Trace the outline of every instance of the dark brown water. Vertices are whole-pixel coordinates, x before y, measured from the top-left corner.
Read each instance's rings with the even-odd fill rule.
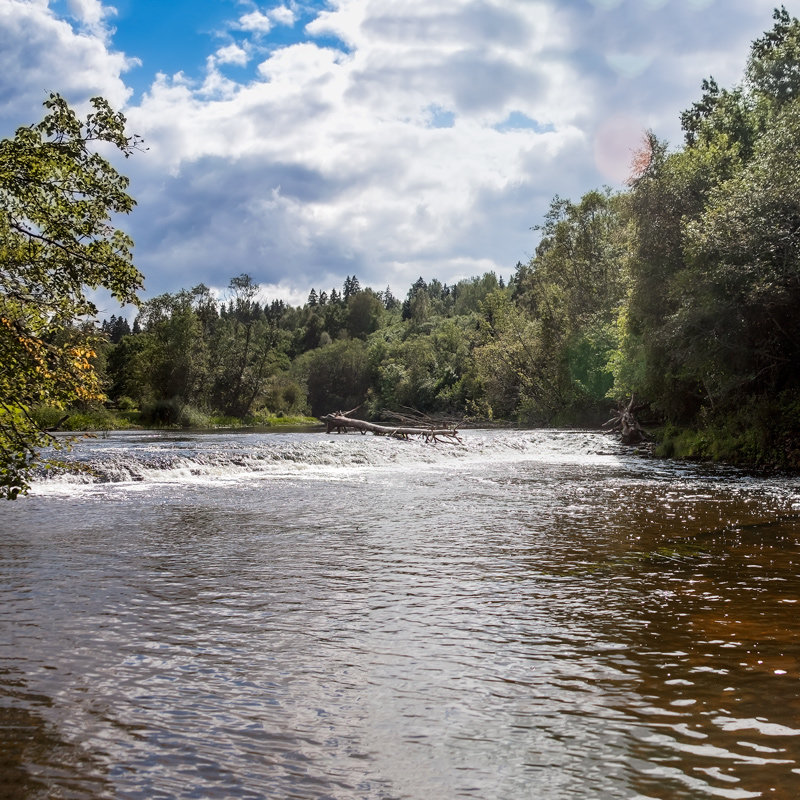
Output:
[[[0,798],[544,798],[800,798],[800,484],[632,457],[601,436],[577,432],[469,432],[462,447],[430,446],[364,437],[315,434],[178,436],[122,435],[85,444],[73,456],[89,470],[41,481],[30,498],[3,505],[0,520]]]

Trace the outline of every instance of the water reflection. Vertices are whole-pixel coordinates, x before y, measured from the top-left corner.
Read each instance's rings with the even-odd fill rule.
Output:
[[[54,701],[50,696],[32,693],[28,688],[24,677],[13,668],[2,668],[0,672],[0,783],[3,798],[41,798],[54,796],[53,789],[58,786],[58,797],[101,797],[111,795],[111,785],[108,780],[104,753],[93,753],[84,748],[81,738],[70,739],[62,736],[57,728],[46,720],[45,710],[52,708]]]
[[[632,785],[647,797],[794,797],[799,788],[797,767],[800,701],[797,682],[800,671],[794,604],[797,588],[796,561],[800,531],[796,521],[785,521],[779,525],[749,526],[743,532],[700,536],[701,550],[667,556],[663,551],[652,558],[652,570],[638,577],[648,598],[647,634],[632,640],[641,681],[637,711],[640,733],[631,754],[641,766]],[[748,507],[736,509],[737,519],[746,514]],[[653,590],[656,579],[662,586]]]

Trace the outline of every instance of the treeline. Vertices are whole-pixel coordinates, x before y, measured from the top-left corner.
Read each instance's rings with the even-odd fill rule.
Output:
[[[800,465],[800,66],[800,23],[782,8],[774,13],[774,27],[752,44],[742,84],[725,90],[710,77],[702,82],[701,97],[681,115],[685,142],[675,150],[649,132],[636,158],[626,191],[592,190],[576,202],[556,197],[540,226],[541,241],[531,262],[517,265],[507,285],[492,272],[448,286],[435,279],[416,281],[401,302],[389,292],[363,288],[353,275],[338,292],[313,289],[302,308],[256,301],[258,287],[246,274],[232,279],[227,299],[217,302],[203,286],[146,301],[131,331],[118,319],[106,322],[105,372],[110,398],[146,407],[155,421],[173,421],[186,407],[238,417],[309,412],[315,415],[362,404],[367,414],[403,407],[544,425],[598,423],[613,404],[633,395],[649,405],[650,422],[667,427],[666,447],[677,452],[784,465]]]
[[[125,319],[114,317],[101,325],[105,340],[98,366],[105,379],[111,401],[124,408],[138,406],[149,422],[187,424],[207,414],[255,420],[273,415],[318,415],[363,404],[366,412],[378,415],[383,408],[413,407],[423,412],[470,413],[492,417],[493,408],[482,399],[484,377],[475,353],[490,337],[484,311],[493,293],[511,300],[503,281],[492,273],[451,286],[419,278],[402,303],[388,290],[362,288],[356,276],[348,277],[341,291],[311,289],[306,305],[294,308],[281,301],[259,302],[259,286],[246,273],[231,279],[225,299],[216,300],[206,286],[161,295],[144,303],[131,328]],[[503,410],[512,412],[516,402],[509,399]]]

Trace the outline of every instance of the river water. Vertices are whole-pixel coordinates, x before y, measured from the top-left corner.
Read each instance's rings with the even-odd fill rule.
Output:
[[[599,434],[576,431],[466,431],[461,445],[430,445],[365,436],[310,433],[171,434],[138,432],[87,440],[65,458],[74,464],[37,481],[29,497],[2,506],[0,545],[0,798],[37,798],[410,798],[414,800],[559,798],[800,798],[800,483],[638,457]]]

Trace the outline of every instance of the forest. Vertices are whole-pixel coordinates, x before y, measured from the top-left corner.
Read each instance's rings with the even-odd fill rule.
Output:
[[[534,426],[598,426],[633,398],[662,455],[714,459],[763,467],[800,468],[800,23],[783,8],[775,10],[773,27],[752,43],[741,84],[723,89],[711,76],[702,81],[699,99],[680,114],[684,140],[676,147],[645,132],[624,191],[594,188],[575,201],[556,196],[536,228],[541,237],[533,257],[504,278],[493,271],[448,285],[433,276],[422,276],[398,299],[387,289],[363,288],[354,274],[340,288],[310,287],[306,304],[294,308],[278,300],[261,302],[258,283],[247,273],[232,277],[224,298],[200,285],[144,301],[132,325],[123,316],[83,325],[83,333],[94,338],[92,361],[110,407],[150,425],[256,424],[359,407],[361,416],[378,419],[387,410]],[[42,402],[35,411],[40,424],[52,425],[64,410]],[[97,407],[96,392],[72,409]]]

